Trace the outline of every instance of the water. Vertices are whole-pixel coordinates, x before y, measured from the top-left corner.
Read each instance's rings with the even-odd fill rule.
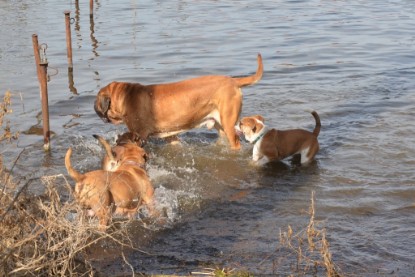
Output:
[[[255,72],[257,52],[263,55],[265,74],[259,83],[243,89],[244,101],[242,115],[262,114],[269,126],[281,129],[294,128],[313,129],[314,122],[307,109],[319,111],[323,127],[319,137],[321,149],[314,163],[307,167],[299,167],[287,161],[258,168],[250,164],[251,146],[245,142],[240,153],[231,152],[225,145],[217,145],[215,132],[201,129],[182,134],[182,146],[172,146],[154,141],[145,146],[152,156],[149,166],[149,174],[156,189],[157,205],[167,210],[168,224],[161,228],[152,228],[138,220],[132,231],[136,245],[154,256],[132,251],[127,257],[137,272],[154,273],[186,273],[200,270],[205,265],[219,265],[225,267],[242,267],[258,274],[285,273],[272,267],[278,259],[278,233],[289,225],[299,230],[307,224],[311,192],[315,190],[317,219],[326,227],[333,257],[345,273],[360,276],[410,276],[415,273],[413,253],[415,246],[415,188],[414,184],[415,128],[415,2],[407,0],[373,1],[329,1],[323,0],[299,1],[205,1],[95,1],[93,19],[89,17],[89,3],[82,1],[77,7],[75,1],[0,1],[0,92],[10,90],[13,95],[13,113],[9,118],[13,131],[21,131],[19,139],[11,144],[2,143],[1,150],[6,166],[11,167],[15,162],[14,173],[26,179],[65,173],[63,158],[68,146],[74,147],[73,163],[81,172],[98,168],[102,150],[91,134],[100,134],[112,141],[126,127],[104,124],[93,111],[94,98],[99,89],[114,80],[148,84],[174,81],[207,74],[244,75]],[[48,44],[50,123],[53,133],[50,155],[42,151],[43,137],[27,131],[41,127],[39,92],[35,69],[31,36],[37,32],[40,43]],[[64,10],[71,10],[74,65],[73,77],[68,74],[66,55]],[[111,273],[124,271],[118,254],[99,261]]]

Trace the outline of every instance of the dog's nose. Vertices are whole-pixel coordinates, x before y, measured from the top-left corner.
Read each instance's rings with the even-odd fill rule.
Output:
[[[236,134],[240,137],[244,134],[243,133],[240,128],[239,125],[239,124],[235,126],[235,130]]]
[[[105,123],[110,123],[110,120],[109,119],[105,117],[101,117],[102,121]]]

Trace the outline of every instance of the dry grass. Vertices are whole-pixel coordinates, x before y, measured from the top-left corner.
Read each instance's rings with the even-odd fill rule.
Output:
[[[57,178],[65,178],[61,176],[45,177],[40,180],[45,187],[46,193],[41,196],[27,195],[24,190],[27,186],[23,186],[14,197],[10,197],[11,194],[3,192],[0,201],[0,275],[67,276],[95,276],[95,270],[88,260],[87,253],[88,248],[102,242],[106,244],[110,242],[117,244],[122,248],[132,246],[125,228],[112,228],[107,232],[100,232],[97,227],[97,222],[87,220],[79,206],[73,201],[63,202],[55,185]]]
[[[100,232],[97,227],[97,223],[87,220],[79,206],[71,199],[62,200],[60,195],[72,195],[71,187],[63,175],[45,177],[27,180],[24,184],[14,183],[11,178],[12,170],[7,171],[3,168],[0,155],[0,276],[92,276],[97,275],[87,256],[88,248],[99,245],[99,243],[116,245],[121,249],[130,249],[132,244],[124,227],[111,228],[106,232]],[[9,124],[3,129],[4,116],[11,112],[10,105],[10,93],[6,93],[4,100],[0,105],[0,129],[5,131],[0,133],[0,140],[10,140],[16,137],[10,132]],[[44,188],[44,193],[39,196],[30,194],[27,189],[31,185]],[[62,183],[62,177],[66,186],[57,188],[57,183]],[[127,267],[132,268],[121,252]],[[61,178],[61,182],[57,182],[57,178]],[[66,189],[66,193],[61,192]]]
[[[61,275],[92,272],[91,266],[81,260],[78,254],[82,253],[85,242],[91,237],[91,233],[83,226],[81,231],[75,230],[79,221],[70,222],[65,216],[74,208],[69,204],[61,204],[59,195],[53,186],[47,184],[47,194],[42,197],[35,197],[24,194],[25,185],[13,199],[5,193],[0,205],[8,209],[2,209],[0,232],[1,239],[0,249],[1,253],[0,258],[1,269],[0,274],[7,275]]]
[[[254,275],[246,271],[244,271],[238,270],[234,268],[228,269],[230,268],[204,268],[203,271],[199,272],[192,272],[191,275],[194,276],[200,276],[202,277],[206,276],[219,277],[253,277]]]
[[[293,260],[297,261],[291,267],[289,276],[305,276],[311,274],[324,273],[329,277],[338,277],[342,276],[339,269],[333,261],[330,249],[330,245],[326,236],[326,228],[319,229],[318,224],[315,220],[315,197],[313,191],[311,199],[311,203],[309,211],[310,219],[307,227],[303,230],[295,234],[290,225],[285,232],[280,231],[280,243],[281,247],[278,250],[282,252],[287,252],[289,256],[295,256]]]
[[[11,94],[8,90],[3,98],[3,102],[0,102],[0,127],[2,127],[4,132],[0,132],[0,141],[5,140],[11,141],[13,139],[17,139],[19,134],[17,132],[13,134],[11,131],[10,125],[10,121],[6,120],[5,119],[6,114],[8,114],[12,113],[11,104]],[[0,165],[1,167],[1,162]]]

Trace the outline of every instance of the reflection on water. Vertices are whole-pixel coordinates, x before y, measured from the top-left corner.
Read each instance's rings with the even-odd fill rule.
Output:
[[[74,85],[73,68],[74,67],[68,67],[68,72],[69,86],[69,90],[74,94],[78,94],[77,91],[76,87]]]
[[[155,140],[145,146],[151,156],[148,173],[156,189],[158,205],[167,212],[167,227],[150,229],[138,220],[131,229],[139,248],[154,255],[148,257],[137,251],[127,257],[136,271],[147,273],[187,273],[203,264],[245,268],[255,273],[272,274],[278,269],[273,268],[273,259],[277,259],[278,233],[289,225],[295,228],[308,223],[307,211],[312,190],[316,193],[316,216],[326,226],[333,258],[347,274],[373,276],[394,273],[403,277],[415,274],[413,252],[415,247],[413,214],[415,194],[414,181],[415,139],[413,135],[415,110],[415,47],[414,43],[415,1],[278,1],[243,1],[233,2],[203,1],[95,1],[93,18],[89,16],[89,1],[47,1],[41,5],[26,1],[17,3],[0,0],[0,21],[4,32],[0,32],[0,93],[10,89],[13,96],[12,128],[24,132],[15,144],[1,146],[5,165],[13,163],[16,156],[25,148],[12,171],[19,177],[66,174],[62,159],[70,145],[74,148],[74,163],[81,172],[98,168],[103,151],[91,134],[100,134],[114,142],[116,135],[125,131],[125,126],[105,125],[95,114],[93,106],[98,89],[115,80],[147,84],[170,82],[207,74],[241,75],[252,72],[256,54],[260,51],[264,60],[264,76],[258,83],[243,90],[244,101],[242,115],[261,114],[266,118],[268,126],[279,129],[313,128],[306,110],[315,109],[321,116],[320,151],[313,163],[305,167],[291,160],[256,167],[251,164],[252,146],[244,141],[241,152],[234,152],[216,142],[217,134],[206,130],[196,130],[182,135],[183,144],[175,147]],[[39,92],[30,39],[37,32],[42,41],[48,44],[49,67],[58,69],[48,84],[53,148],[49,156],[42,150],[41,121],[36,118],[40,110]],[[66,73],[67,63],[62,14],[63,10],[74,10],[74,30],[76,46],[73,52],[74,70]],[[118,255],[108,262],[115,273],[122,271]]]
[[[100,56],[99,55],[97,51],[98,46],[98,42],[94,35],[94,19],[93,15],[90,15],[90,36],[92,44],[92,50],[95,56],[96,57]]]
[[[80,15],[79,0],[76,0],[75,3],[75,31],[77,39],[76,41],[77,41],[78,48],[81,48],[82,43],[81,45],[82,38],[80,26]]]

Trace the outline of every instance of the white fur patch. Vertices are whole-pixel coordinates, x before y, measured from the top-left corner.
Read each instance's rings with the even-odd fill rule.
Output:
[[[250,133],[247,137],[246,135],[247,140],[251,143],[258,139],[258,137],[262,136],[266,131],[265,124],[261,121],[255,118],[254,119],[256,122],[257,131],[254,134],[250,129]],[[252,130],[252,127],[251,128]]]
[[[213,110],[212,112],[207,115],[197,127],[198,128],[206,127],[208,129],[212,129],[217,121],[220,126],[221,124],[220,118],[218,110]]]
[[[218,110],[213,110],[213,111],[203,118],[200,122],[201,123],[193,122],[197,124],[194,128],[199,128],[206,127],[210,129],[214,127],[215,123],[217,123],[221,126],[220,116]],[[152,135],[153,136],[159,138],[164,138],[176,135],[191,130],[189,129],[181,129],[174,131],[157,133]]]
[[[253,150],[253,154],[252,158],[258,165],[262,165],[268,163],[269,161],[268,157],[267,157],[260,152],[260,148],[263,138],[260,138],[254,145]]]
[[[307,148],[306,148],[302,150],[301,149],[300,155],[301,153],[301,163],[303,164],[308,162],[309,160],[308,156],[307,158],[308,154],[308,153],[310,149],[308,146]]]

